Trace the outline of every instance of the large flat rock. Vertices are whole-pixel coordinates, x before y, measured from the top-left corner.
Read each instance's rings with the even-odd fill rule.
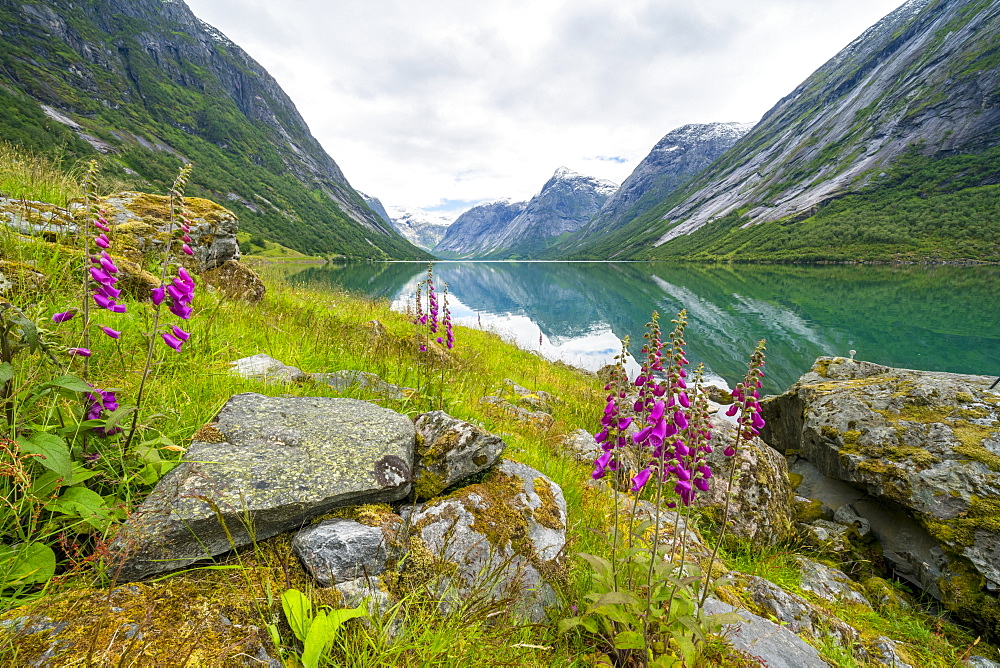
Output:
[[[274,398],[251,393],[232,396],[213,423],[201,429],[185,457],[185,461],[163,478],[110,546],[121,562],[120,581],[135,580],[188,565],[299,527],[305,521],[338,506],[397,501],[409,494],[415,439],[414,425],[407,417],[368,402],[343,398]]]

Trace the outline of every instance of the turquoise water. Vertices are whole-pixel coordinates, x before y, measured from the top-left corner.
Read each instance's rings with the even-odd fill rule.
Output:
[[[767,392],[786,390],[821,354],[846,356],[855,349],[857,358],[898,367],[1000,376],[1000,267],[738,265],[702,266],[656,263],[474,262],[438,262],[433,271],[449,284],[456,323],[494,330],[547,357],[594,370],[612,361],[626,335],[631,336],[633,353],[638,356],[645,324],[655,308],[666,330],[677,311],[687,308],[689,320],[687,335],[689,358],[732,384],[743,374],[748,356],[758,339],[767,339]],[[289,277],[294,282],[335,285],[391,301],[403,310],[426,271],[425,264],[400,262],[310,266]]]

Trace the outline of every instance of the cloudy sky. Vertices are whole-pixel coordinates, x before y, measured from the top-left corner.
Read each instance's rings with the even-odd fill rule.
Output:
[[[561,166],[620,183],[663,135],[682,124],[721,121],[754,121],[851,40],[900,4],[900,0],[465,0],[186,0],[194,13],[223,32],[263,65],[288,93],[316,136],[356,187],[390,206],[406,205],[455,213],[475,203],[505,197],[528,199]]]

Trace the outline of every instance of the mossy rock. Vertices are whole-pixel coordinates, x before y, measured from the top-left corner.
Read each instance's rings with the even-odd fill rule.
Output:
[[[266,286],[259,276],[248,266],[236,260],[229,260],[221,265],[203,272],[199,277],[206,283],[216,288],[228,297],[255,304],[263,299],[266,291]]]

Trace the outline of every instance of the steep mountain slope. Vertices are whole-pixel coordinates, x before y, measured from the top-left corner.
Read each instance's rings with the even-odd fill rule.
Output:
[[[407,207],[391,206],[388,211],[392,225],[405,238],[415,245],[426,250],[431,250],[441,241],[453,220],[450,216],[438,214],[415,207]]]
[[[617,232],[592,244],[582,255],[605,257],[668,257],[795,260],[1000,258],[1000,64],[1000,3],[987,0],[910,0],[855,40],[776,105],[734,147],[686,187]]]
[[[596,234],[603,234],[616,230],[659,203],[679,187],[711,164],[752,128],[754,124],[744,123],[687,124],[670,132],[662,138],[638,165],[613,196],[608,199],[594,218],[582,227],[577,237],[583,239]]]
[[[427,255],[409,244],[369,208],[312,135],[293,104],[270,75],[243,50],[196,17],[181,0],[26,0],[0,0],[0,130],[6,139],[37,149],[63,151],[71,157],[105,154],[104,168],[163,189],[183,161],[195,162],[189,194],[207,196],[235,210],[246,230],[304,252],[377,257],[421,258]]]
[[[619,186],[612,182],[582,175],[561,166],[538,193],[507,223],[504,216],[518,206],[506,204],[497,208],[477,210],[476,206],[457,220],[448,234],[433,251],[441,257],[455,257],[499,259],[514,258],[522,259],[538,257],[561,236],[578,230],[593,217]]]
[[[358,192],[372,211],[376,213],[383,221],[391,225],[392,223],[391,219],[382,202],[376,197],[368,195],[360,191]]]
[[[507,198],[499,201],[480,204],[473,207],[459,216],[448,229],[442,239],[432,250],[436,256],[449,259],[473,257],[486,240],[498,238],[526,208],[528,202],[512,202]]]

